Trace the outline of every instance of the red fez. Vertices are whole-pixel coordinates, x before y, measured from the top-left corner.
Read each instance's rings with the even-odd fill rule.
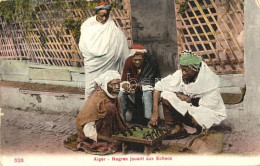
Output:
[[[136,45],[132,46],[132,49],[142,50],[145,49],[142,45]]]
[[[135,45],[133,46],[132,47],[130,50],[129,56],[138,55],[143,55],[148,52],[147,51],[142,45]]]
[[[100,2],[102,3],[98,3],[96,6],[109,5],[111,5],[109,3],[105,2]]]

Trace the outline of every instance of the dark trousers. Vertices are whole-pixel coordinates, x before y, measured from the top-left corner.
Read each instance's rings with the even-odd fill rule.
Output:
[[[135,92],[135,109],[133,111],[132,117],[133,117],[132,119],[133,123],[142,124],[142,125],[146,125],[148,124],[144,124],[145,119],[144,117],[144,113],[142,99],[142,93],[143,93],[138,87]]]

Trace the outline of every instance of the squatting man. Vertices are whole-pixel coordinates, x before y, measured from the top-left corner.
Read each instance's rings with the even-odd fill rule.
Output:
[[[126,129],[126,127],[122,120],[120,116],[120,109],[119,102],[117,96],[119,92],[120,88],[121,76],[117,71],[112,70],[108,70],[95,79],[98,88],[94,91],[86,101],[83,107],[77,116],[76,121],[76,125],[77,129],[78,137],[77,141],[79,142],[78,147],[85,148],[89,150],[104,153],[112,153],[116,152],[120,143],[110,137],[116,132],[121,131]]]
[[[186,133],[185,127],[188,126],[192,127],[194,130],[190,132],[197,134],[201,132],[202,127],[209,129],[213,125],[221,124],[219,123],[226,118],[226,110],[221,96],[218,88],[219,84],[219,77],[214,73],[211,70],[202,60],[200,56],[195,55],[191,52],[187,51],[183,51],[180,56],[179,63],[181,69],[176,71],[175,73],[164,78],[156,83],[154,88],[155,90],[153,96],[153,113],[150,122],[151,125],[158,125],[159,109],[159,102],[162,102],[163,109],[165,121],[165,125],[168,125],[171,129],[171,135]]]

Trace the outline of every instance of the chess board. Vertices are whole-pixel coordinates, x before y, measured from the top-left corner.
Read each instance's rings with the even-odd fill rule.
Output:
[[[158,142],[162,141],[162,139],[166,137],[170,132],[170,130],[154,128],[151,128],[139,126],[133,126],[129,128],[120,132],[116,133],[113,136],[112,134],[112,138],[122,141],[127,142],[132,142],[144,144],[151,145],[153,145]]]

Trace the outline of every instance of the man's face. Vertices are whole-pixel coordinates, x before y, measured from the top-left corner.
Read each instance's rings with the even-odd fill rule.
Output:
[[[197,73],[197,72],[191,69],[190,67],[186,66],[181,66],[182,73],[182,77],[184,82],[189,82],[193,81],[193,80],[195,77]]]
[[[97,21],[103,24],[105,24],[109,17],[109,11],[105,9],[101,10],[99,10],[96,15],[96,17]]]
[[[117,96],[120,90],[120,84],[121,80],[119,79],[115,79],[111,81],[107,84],[107,89],[110,94],[115,97]]]
[[[138,67],[138,69],[142,67],[144,60],[144,55],[134,55],[132,58],[133,64],[134,64],[137,69]]]

